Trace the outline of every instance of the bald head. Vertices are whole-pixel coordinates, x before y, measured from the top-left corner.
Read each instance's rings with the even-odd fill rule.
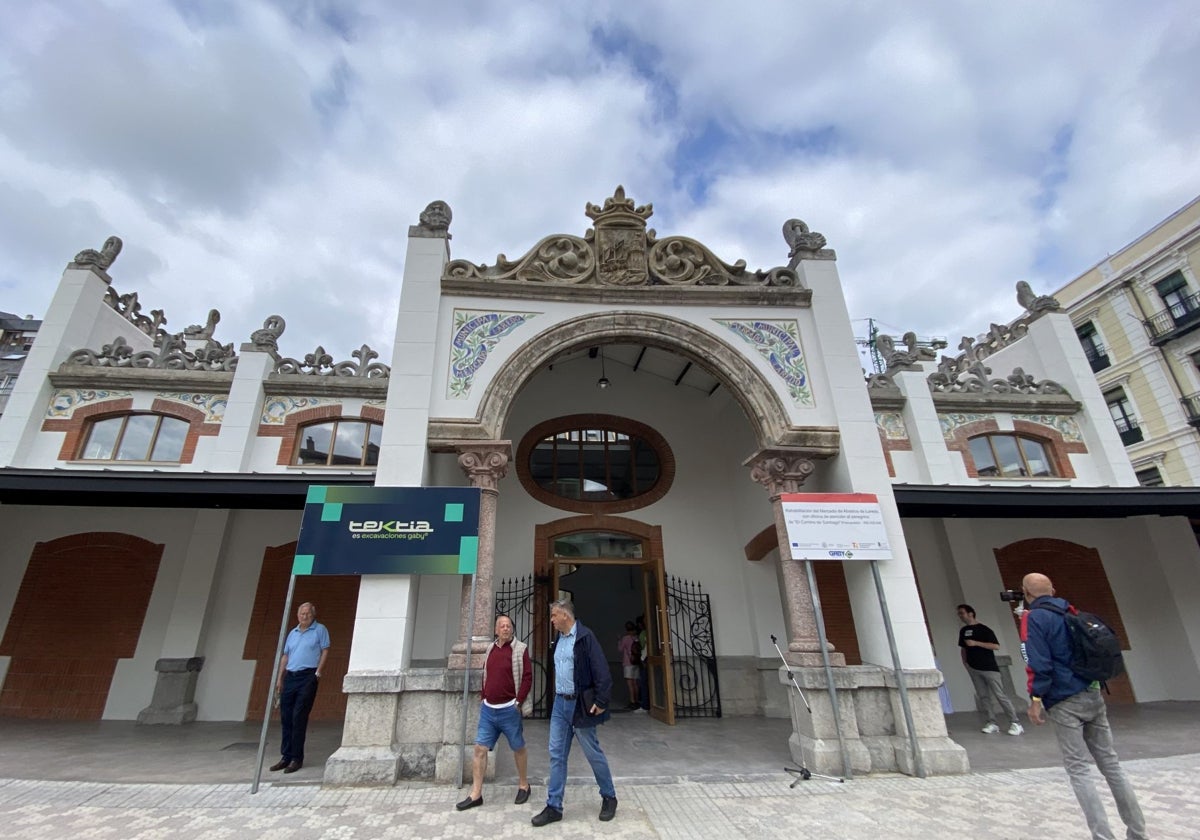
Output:
[[[1027,600],[1032,600],[1040,597],[1054,594],[1054,588],[1052,582],[1046,575],[1038,573],[1030,573],[1023,578],[1022,584],[1022,588]]]

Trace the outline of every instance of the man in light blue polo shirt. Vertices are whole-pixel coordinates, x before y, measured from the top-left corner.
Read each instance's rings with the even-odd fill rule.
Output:
[[[326,627],[315,621],[316,607],[307,601],[297,609],[298,626],[292,629],[286,638],[281,659],[276,689],[280,699],[281,741],[281,760],[270,767],[271,771],[295,772],[303,766],[306,728],[330,645],[330,637]]]

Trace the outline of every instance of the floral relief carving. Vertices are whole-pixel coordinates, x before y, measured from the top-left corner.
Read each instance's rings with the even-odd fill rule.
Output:
[[[874,412],[876,425],[886,440],[908,440],[909,436],[902,415],[897,412]]]
[[[777,321],[755,320],[714,319],[755,348],[785,382],[794,403],[801,407],[813,407],[815,403],[801,346],[799,324],[794,320],[781,320]]]
[[[333,358],[322,346],[317,346],[313,353],[307,354],[302,361],[290,357],[278,360],[274,368],[275,373],[293,375],[375,378],[388,378],[390,374],[390,366],[374,361],[380,354],[365,344],[357,350],[351,352],[351,356],[358,361],[345,361],[334,363]]]
[[[318,406],[331,404],[330,400],[317,397],[295,397],[282,395],[269,397],[265,400],[260,420],[261,425],[283,425],[290,414]]]
[[[1048,427],[1058,432],[1065,442],[1072,443],[1080,442],[1084,440],[1081,428],[1074,417],[1063,415],[1013,415],[1013,419],[1027,422]]]
[[[973,413],[959,413],[939,413],[938,417],[944,439],[948,441],[954,440],[956,430],[963,426],[977,422],[992,419],[992,415]]]
[[[228,400],[228,394],[216,394],[177,392],[160,392],[155,396],[162,399],[181,403],[199,409],[204,413],[204,423],[221,423],[223,419]]]
[[[530,319],[539,314],[535,312],[496,312],[455,309],[453,313],[453,334],[450,353],[450,374],[446,395],[453,399],[465,399],[469,394],[476,373],[485,363],[491,350],[506,336]]]
[[[77,409],[87,404],[131,397],[132,391],[122,390],[59,389],[55,392],[50,401],[46,414],[47,418],[70,419]]]

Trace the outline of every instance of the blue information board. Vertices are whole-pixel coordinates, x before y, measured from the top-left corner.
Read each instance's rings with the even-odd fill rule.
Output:
[[[480,489],[463,487],[358,487],[311,485],[308,490],[292,573],[296,575],[365,574],[473,574],[477,565]]]

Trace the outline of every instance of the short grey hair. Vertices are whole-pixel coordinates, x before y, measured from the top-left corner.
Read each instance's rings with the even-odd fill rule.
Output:
[[[560,598],[550,603],[549,608],[550,611],[557,609],[565,612],[573,618],[575,617],[573,602],[568,598]]]

